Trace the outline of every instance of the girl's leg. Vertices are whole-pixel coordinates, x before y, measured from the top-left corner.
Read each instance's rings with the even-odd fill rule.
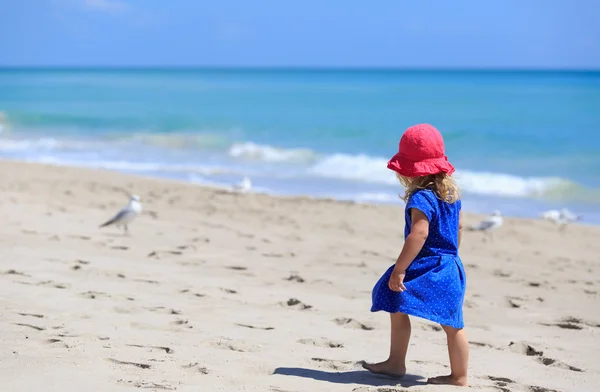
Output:
[[[440,376],[428,379],[428,382],[432,384],[447,384],[459,386],[468,386],[467,378],[469,347],[466,335],[463,329],[458,329],[447,326],[442,326],[447,335],[447,339],[451,370],[451,374],[447,376]]]
[[[403,377],[406,372],[406,366],[405,362],[411,331],[411,324],[408,315],[401,313],[391,313],[391,335],[390,354],[388,359],[383,362],[372,364],[363,363],[363,367],[373,373],[382,374],[394,377]]]

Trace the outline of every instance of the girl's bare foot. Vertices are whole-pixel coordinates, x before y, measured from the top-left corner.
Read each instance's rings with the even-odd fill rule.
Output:
[[[389,360],[383,362],[372,364],[370,364],[364,361],[362,363],[362,367],[370,372],[375,374],[379,374],[395,378],[401,378],[405,376],[406,372],[406,367],[398,363],[395,363]]]
[[[461,377],[457,378],[451,375],[446,376],[441,376],[430,378],[426,381],[430,384],[441,385],[445,385],[464,386],[464,387],[468,386],[467,377]]]

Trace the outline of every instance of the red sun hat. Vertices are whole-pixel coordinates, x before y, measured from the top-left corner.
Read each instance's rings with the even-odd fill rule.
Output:
[[[456,170],[450,163],[445,155],[445,147],[443,138],[441,134],[436,128],[429,124],[418,124],[408,128],[403,135],[399,143],[399,147],[398,151],[391,159],[388,163],[387,167],[405,177],[417,177],[436,174],[444,172],[450,175]]]

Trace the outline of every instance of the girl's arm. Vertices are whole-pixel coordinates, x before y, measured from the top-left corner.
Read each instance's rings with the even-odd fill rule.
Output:
[[[462,237],[463,227],[462,210],[461,210],[459,214],[459,221],[458,240],[458,247],[460,248]]]
[[[410,234],[406,238],[403,248],[396,262],[396,269],[400,271],[405,271],[420,252],[428,236],[429,228],[429,222],[425,214],[417,208],[411,208],[411,218],[412,222]]]
[[[405,275],[405,271],[414,260],[423,247],[428,236],[429,228],[429,222],[425,214],[416,208],[411,208],[411,218],[412,222],[410,234],[406,238],[403,248],[396,262],[396,264],[388,282],[388,286],[392,291],[403,292],[406,288],[403,283]]]

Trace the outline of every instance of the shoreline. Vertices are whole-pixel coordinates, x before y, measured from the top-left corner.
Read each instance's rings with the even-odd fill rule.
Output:
[[[369,312],[371,288],[401,250],[404,220],[402,205],[382,205],[300,197],[281,197],[252,193],[240,194],[167,179],[149,178],[112,171],[0,160],[0,212],[4,221],[0,233],[0,339],[5,350],[0,355],[0,370],[6,390],[21,392],[34,390],[74,392],[86,387],[98,392],[141,389],[186,391],[208,390],[368,392],[409,388],[417,392],[455,391],[453,387],[423,385],[423,379],[447,372],[445,338],[437,326],[415,317],[409,356],[409,376],[401,381],[371,376],[356,362],[384,360],[388,351],[389,319],[385,314]],[[478,391],[490,392],[505,388],[521,391],[542,390],[568,392],[587,392],[600,383],[600,366],[593,355],[599,351],[600,306],[600,227],[573,224],[562,234],[554,224],[532,219],[506,218],[504,226],[488,239],[480,233],[465,231],[460,254],[467,273],[465,321],[471,346],[470,385]],[[127,202],[121,188],[140,195],[145,212],[130,225],[130,236],[124,236],[115,227],[97,228]],[[476,223],[483,215],[465,213],[465,225]]]
[[[140,172],[128,171],[125,169],[115,169],[80,165],[65,163],[49,163],[16,159],[0,158],[0,163],[5,162],[17,164],[36,165],[52,167],[62,167],[94,171],[114,173],[140,178],[149,179],[160,181],[166,181],[213,190],[227,191],[232,189],[232,185],[228,186],[214,182],[198,182],[191,179],[176,178],[154,174],[147,174]],[[375,200],[358,200],[350,198],[342,198],[333,196],[289,193],[285,192],[279,192],[269,189],[261,189],[259,190],[252,190],[246,193],[258,195],[264,195],[276,198],[298,198],[310,200],[321,200],[345,203],[395,207],[404,208],[404,203],[394,194],[398,200],[393,202],[389,199],[379,201]],[[532,216],[506,214],[502,211],[504,218],[541,221],[540,216],[542,210],[539,210],[535,218]],[[467,205],[467,208],[463,208],[465,213],[479,218],[483,218],[491,213],[493,209],[491,205],[488,213],[477,212],[470,210]],[[600,222],[588,222],[584,220],[571,223],[568,225],[600,227]],[[516,198],[517,201],[535,205],[536,198]],[[482,195],[470,195],[469,198],[473,198],[477,200],[483,200],[486,198]],[[398,193],[402,191],[401,185],[398,185]],[[553,209],[560,209],[558,206]]]

